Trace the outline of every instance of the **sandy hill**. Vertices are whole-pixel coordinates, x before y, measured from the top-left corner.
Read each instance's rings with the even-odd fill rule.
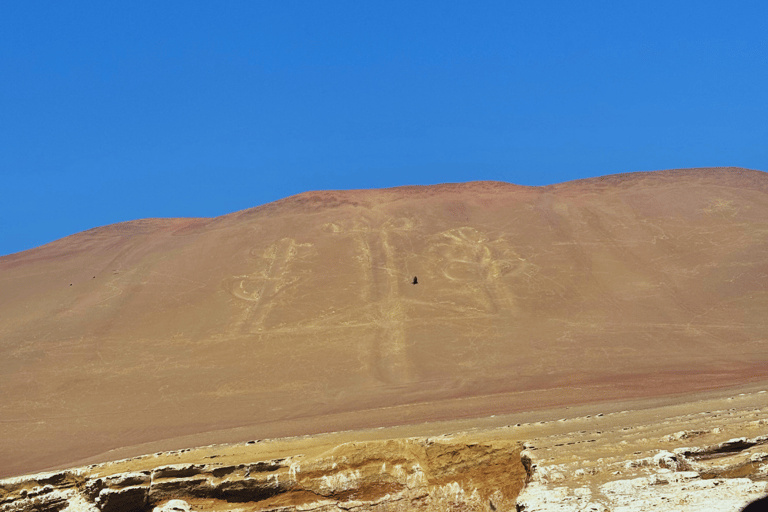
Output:
[[[96,228],[0,260],[0,477],[64,465],[113,449],[132,447],[137,455],[149,446],[180,447],[191,440],[232,441],[243,432],[272,436],[511,412],[541,407],[694,391],[768,378],[768,173],[722,168],[625,174],[540,187],[484,182],[375,190],[311,192],[214,219],[149,219]]]

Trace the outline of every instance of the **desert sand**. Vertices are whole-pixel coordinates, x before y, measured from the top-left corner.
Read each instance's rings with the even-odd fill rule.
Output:
[[[756,170],[721,168],[632,173],[535,188],[488,182],[358,191],[311,192],[215,219],[149,219],[96,228],[0,260],[0,477],[211,444],[385,427],[465,420],[478,425],[492,416],[546,414],[566,408],[644,399],[688,402],[691,394],[765,386],[768,334],[768,174]],[[509,439],[530,442],[530,434],[521,431]]]
[[[768,492],[768,404],[761,386],[740,387],[692,394],[587,404],[524,413],[272,439],[261,439],[158,452],[122,459],[114,452],[92,464],[57,471],[0,480],[0,511],[9,512],[44,510],[72,512],[185,511],[207,512],[240,511],[445,511],[609,511],[710,511],[735,512]]]

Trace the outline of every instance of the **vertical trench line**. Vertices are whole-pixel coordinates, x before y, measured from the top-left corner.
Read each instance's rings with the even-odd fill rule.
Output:
[[[396,259],[393,248],[389,241],[389,233],[383,228],[380,235],[380,243],[385,255],[386,291],[380,307],[381,322],[380,353],[381,374],[385,381],[394,384],[401,384],[410,381],[410,371],[406,348],[406,331],[405,327],[406,317],[402,301],[399,295],[399,273],[396,269]]]
[[[377,373],[377,360],[378,328],[375,316],[377,312],[374,303],[378,294],[375,271],[374,258],[371,247],[369,230],[356,230],[353,235],[357,254],[356,258],[363,281],[359,297],[362,303],[358,308],[366,325],[364,332],[357,341],[357,360],[359,364],[361,375],[371,375]],[[372,337],[368,334],[372,330]]]
[[[375,285],[375,280],[372,255],[370,245],[366,238],[366,234],[355,235],[358,254],[357,258],[360,264],[362,272],[365,282],[362,288],[361,298],[366,305],[371,303],[375,294],[372,289]]]
[[[243,323],[243,330],[252,325],[258,329],[263,328],[265,319],[275,305],[274,300],[281,288],[280,284],[292,259],[294,249],[296,244],[294,239],[285,238],[270,246],[272,254],[268,254],[269,263],[264,274],[264,283],[259,291],[259,295],[255,303],[249,310]]]

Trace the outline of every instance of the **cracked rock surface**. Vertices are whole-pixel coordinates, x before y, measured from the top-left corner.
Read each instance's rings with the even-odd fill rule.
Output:
[[[736,512],[768,492],[768,393],[755,389],[750,392],[699,399],[673,400],[663,403],[616,403],[472,420],[455,421],[408,429],[433,431],[429,436],[393,437],[405,427],[218,445],[155,454],[61,471],[0,480],[0,512],[105,512],[332,511],[351,510],[368,511],[554,511],[631,512],[643,510]],[[454,428],[452,434],[434,434],[435,430]]]
[[[563,422],[573,424],[574,430],[563,429],[530,440],[522,454],[530,473],[528,484],[517,500],[518,511],[574,511],[707,511],[738,512],[747,504],[768,493],[768,431],[763,420],[768,412],[765,393],[760,392],[709,402],[701,411],[692,406],[688,411],[672,408],[660,410],[656,422],[637,422],[639,411],[622,411],[589,418],[576,418]]]
[[[0,512],[131,512],[135,511],[182,512],[213,510],[253,510],[308,511],[369,510],[390,511],[413,510],[514,510],[516,498],[524,483],[526,474],[520,459],[521,443],[500,441],[485,442],[459,437],[442,436],[438,438],[416,438],[342,444],[318,456],[293,455],[282,458],[230,465],[222,462],[199,464],[163,464],[150,469],[114,473],[128,466],[148,466],[153,462],[151,458],[85,467],[52,474],[41,474],[0,481]],[[57,487],[39,484],[52,480],[60,483]],[[173,458],[171,452],[158,459]]]

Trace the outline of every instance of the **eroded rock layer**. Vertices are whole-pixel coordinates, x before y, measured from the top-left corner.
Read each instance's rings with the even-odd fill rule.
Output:
[[[344,444],[316,457],[308,457],[298,454],[284,458],[231,465],[213,462],[194,464],[174,464],[127,472],[111,473],[109,464],[0,481],[0,512],[57,512],[61,511],[122,512],[149,511],[157,507],[162,510],[258,510],[303,511],[374,510],[379,511],[512,510],[526,476],[520,457],[521,444],[512,442],[465,442],[447,437]]]
[[[537,420],[504,425],[520,415],[472,420],[478,426],[465,432],[425,437],[391,438],[392,430],[382,429],[213,446],[165,452],[58,472],[0,480],[0,512],[114,512],[325,511],[356,510],[361,511],[448,510],[467,511],[567,512],[648,511],[738,512],[748,503],[768,493],[768,404],[765,391],[755,389],[728,396],[660,404],[634,403],[635,408],[620,409],[609,404],[553,411]],[[455,422],[422,428],[460,426]]]
[[[555,432],[543,427],[540,435],[527,442],[522,456],[530,475],[528,484],[518,499],[518,512],[604,512],[618,510],[625,512],[657,511],[738,512],[748,503],[768,494],[768,403],[765,392],[742,394],[720,401],[702,403],[700,408],[665,408],[654,411],[659,415],[654,421],[639,421],[638,411],[622,411],[566,420],[561,423],[572,425]]]

